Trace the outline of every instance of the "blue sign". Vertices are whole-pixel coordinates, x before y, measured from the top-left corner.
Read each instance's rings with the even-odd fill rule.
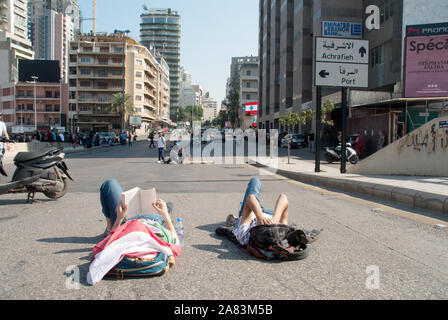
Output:
[[[358,39],[362,39],[363,27],[362,23],[345,22],[331,21],[322,21],[322,36],[325,37],[347,38]]]

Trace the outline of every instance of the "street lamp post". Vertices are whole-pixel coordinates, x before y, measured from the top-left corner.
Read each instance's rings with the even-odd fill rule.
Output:
[[[121,123],[122,131],[126,130],[125,129],[125,78],[125,72],[126,52],[126,34],[130,33],[130,31],[128,30],[114,30],[114,33],[119,33],[122,35],[123,43],[123,53],[122,74],[122,106]]]
[[[34,88],[34,113],[35,131],[37,131],[37,104],[36,87],[36,83],[38,79],[38,77],[36,76],[31,76],[32,80],[33,78]]]

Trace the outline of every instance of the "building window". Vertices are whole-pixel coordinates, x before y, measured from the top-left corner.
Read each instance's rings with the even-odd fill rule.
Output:
[[[90,75],[91,73],[91,69],[80,69],[80,74],[83,75]]]
[[[373,67],[379,64],[382,64],[383,62],[383,47],[381,46],[380,46],[373,48],[371,51],[371,67]]]
[[[89,63],[91,62],[91,58],[89,57],[81,57],[80,60],[80,62],[85,63]]]
[[[142,66],[143,65],[143,61],[139,59],[136,59],[135,65],[136,64],[138,66]]]
[[[34,105],[32,104],[27,104],[27,111],[31,111],[34,110]]]
[[[91,86],[91,82],[89,81],[81,81],[80,84],[81,87],[89,87]]]
[[[247,76],[251,76],[251,70],[247,70],[246,74]]]
[[[143,85],[140,83],[136,83],[136,89],[142,90],[143,89]]]
[[[60,105],[55,104],[54,107],[54,112],[60,112]]]
[[[136,77],[140,78],[143,77],[143,73],[140,71],[136,71]]]
[[[49,104],[48,103],[45,107],[45,111],[48,112],[52,112],[52,106]]]

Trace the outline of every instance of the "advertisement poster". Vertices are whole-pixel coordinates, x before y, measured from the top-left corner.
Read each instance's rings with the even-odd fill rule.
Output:
[[[448,35],[437,35],[433,36],[425,36],[411,37],[407,38],[406,57],[406,84],[405,97],[411,98],[448,97]]]

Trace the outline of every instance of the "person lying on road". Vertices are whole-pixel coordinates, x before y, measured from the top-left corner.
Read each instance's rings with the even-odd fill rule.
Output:
[[[268,210],[263,207],[260,202],[261,182],[258,178],[253,178],[249,183],[245,194],[243,203],[237,219],[232,215],[228,215],[226,222],[227,226],[235,226],[233,233],[240,244],[244,246],[248,244],[250,236],[250,230],[254,227],[258,225],[283,224],[288,225],[288,216],[289,202],[286,196],[282,193],[278,198],[274,211]]]
[[[100,199],[103,213],[106,218],[107,225],[104,234],[105,236],[109,236],[110,232],[116,229],[126,222],[137,219],[145,223],[160,229],[160,234],[156,234],[164,241],[171,244],[178,244],[180,243],[174,226],[172,222],[166,202],[160,199],[153,203],[154,208],[158,214],[147,214],[135,217],[129,220],[126,220],[128,208],[122,202],[122,196],[123,190],[117,180],[112,179],[107,181],[100,187]]]

